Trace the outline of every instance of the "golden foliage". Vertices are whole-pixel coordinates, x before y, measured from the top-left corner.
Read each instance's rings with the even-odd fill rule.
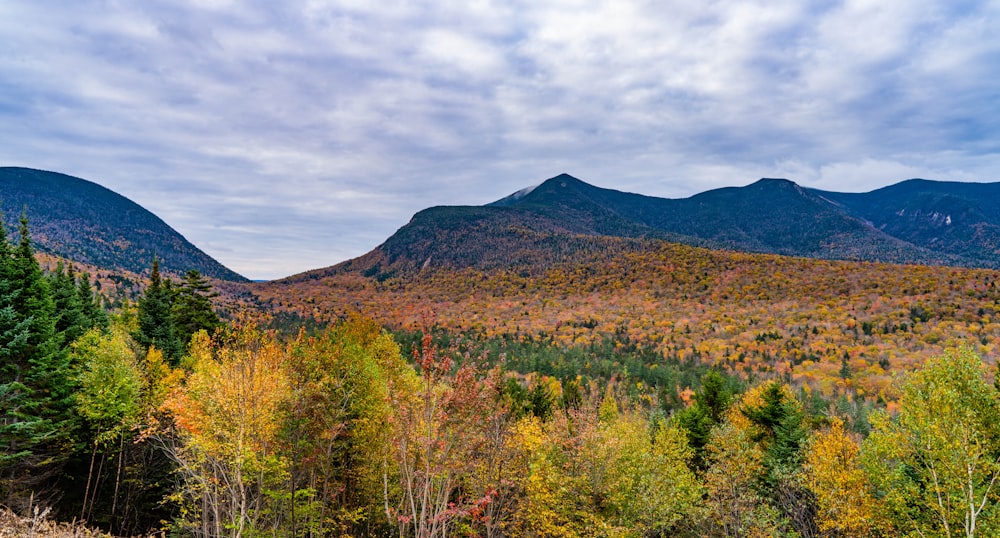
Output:
[[[817,523],[821,531],[844,536],[868,536],[874,528],[875,501],[871,493],[871,485],[860,463],[860,444],[845,431],[842,421],[835,418],[828,429],[818,433],[812,438],[806,453],[805,471],[807,485],[816,497],[817,505]]]
[[[601,247],[539,268],[428,270],[412,277],[383,280],[345,271],[316,278],[256,284],[249,288],[264,305],[330,321],[359,310],[389,327],[409,329],[419,326],[426,312],[433,311],[438,327],[487,338],[505,335],[548,338],[558,346],[584,346],[614,334],[670,358],[695,360],[744,376],[754,373],[789,376],[796,386],[809,385],[827,399],[845,393],[874,400],[890,389],[890,370],[911,370],[958,341],[973,343],[982,355],[1000,352],[1000,273],[994,270],[897,265],[821,260],[709,250],[664,242],[602,239]]]

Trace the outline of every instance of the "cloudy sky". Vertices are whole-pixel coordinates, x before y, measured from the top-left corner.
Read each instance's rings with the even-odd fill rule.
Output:
[[[1000,181],[1000,2],[888,0],[633,1],[623,0],[296,0],[278,1],[176,0],[3,0],[0,4],[0,166],[24,166],[61,172],[95,181],[145,206],[229,267],[251,278],[274,278],[329,265],[369,251],[428,205],[484,204],[563,172],[599,186],[666,197],[685,197],[710,188],[748,184],[760,177],[786,177],[808,187],[862,192],[912,177],[968,181]]]

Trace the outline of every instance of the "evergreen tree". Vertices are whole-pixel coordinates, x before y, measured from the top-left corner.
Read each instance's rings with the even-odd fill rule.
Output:
[[[171,363],[176,365],[183,351],[183,345],[177,336],[173,321],[172,308],[173,298],[169,280],[164,281],[161,277],[158,259],[154,258],[151,271],[150,282],[138,304],[138,331],[134,336],[136,341],[145,348],[153,346],[161,350]]]
[[[207,279],[201,275],[199,271],[192,269],[186,273],[175,293],[172,310],[175,329],[179,340],[186,345],[190,340],[192,335],[200,330],[205,330],[211,334],[220,324],[219,318],[213,308],[211,299],[218,296]]]
[[[800,536],[816,536],[818,532],[815,521],[816,507],[815,496],[801,484],[801,468],[804,455],[803,450],[808,434],[804,413],[800,404],[791,393],[787,386],[775,381],[765,384],[760,394],[763,401],[760,405],[741,407],[740,412],[756,426],[757,432],[751,434],[751,439],[761,444],[764,451],[763,474],[760,478],[759,491],[782,516],[788,526],[783,532]]]
[[[808,434],[804,421],[804,414],[797,402],[785,394],[782,385],[777,382],[769,382],[762,392],[764,403],[759,407],[745,408],[741,409],[742,414],[760,427],[760,433],[754,437],[755,441],[764,443],[767,448],[768,465],[773,468],[781,466],[796,467],[801,463],[801,449]]]
[[[9,500],[9,482],[17,478],[12,472],[14,464],[30,455],[29,440],[38,424],[37,418],[31,413],[33,406],[30,400],[32,392],[25,383],[28,367],[26,348],[28,344],[30,319],[20,316],[14,305],[21,291],[13,277],[13,254],[3,219],[0,214],[0,421],[0,445],[3,449],[0,455],[0,468],[4,471],[0,487],[5,493],[4,497]]]
[[[3,427],[0,431],[0,443],[5,449],[0,490],[8,506],[23,507],[30,497],[45,502],[57,494],[54,486],[68,457],[73,453],[78,422],[74,409],[73,396],[76,390],[76,376],[56,329],[56,308],[48,282],[34,256],[26,217],[22,215],[20,222],[20,240],[14,248],[7,243],[5,230],[1,237],[0,262],[5,297],[0,302],[4,342],[4,377],[0,382],[0,398],[2,405]]]
[[[66,344],[70,344],[92,327],[84,312],[83,305],[80,299],[72,266],[67,270],[60,261],[54,271],[48,277],[53,299],[55,304],[56,322],[56,330],[62,337],[62,341]]]
[[[107,329],[111,323],[107,312],[102,306],[100,296],[93,292],[90,282],[90,275],[85,272],[80,274],[77,283],[77,293],[81,306],[83,314],[88,321],[91,328],[96,327]]]
[[[709,440],[711,431],[714,427],[722,422],[733,392],[727,387],[726,382],[722,375],[716,370],[709,370],[701,379],[701,388],[695,396],[695,404],[684,409],[677,414],[679,425],[686,431],[689,445],[694,451],[693,463],[696,468],[704,470],[706,465],[705,454],[705,448]]]
[[[850,366],[848,362],[848,355],[845,351],[845,356],[841,360],[841,367],[839,371],[839,376],[843,379],[850,379],[852,376],[852,371]]]
[[[722,422],[725,413],[729,406],[733,393],[723,376],[716,370],[710,370],[701,377],[701,390],[696,394],[697,403],[705,409],[713,424],[717,424]]]

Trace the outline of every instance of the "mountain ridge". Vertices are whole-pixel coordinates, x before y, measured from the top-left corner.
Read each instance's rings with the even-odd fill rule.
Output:
[[[159,258],[162,270],[181,275],[192,268],[207,276],[232,282],[247,282],[246,278],[224,266],[199,249],[161,219],[138,204],[94,182],[65,174],[21,167],[0,167],[0,199],[7,227],[16,233],[16,222],[22,211],[26,211],[33,241],[39,251],[103,269],[128,271],[139,274],[148,271],[154,256]]]
[[[907,264],[968,266],[991,268],[1000,266],[1000,202],[975,203],[975,199],[1000,200],[1000,183],[973,184],[912,179],[866,193],[840,193],[804,187],[787,178],[761,178],[745,186],[711,189],[683,199],[662,198],[598,187],[564,173],[481,206],[435,206],[416,213],[411,221],[366,255],[330,267],[313,270],[286,278],[316,278],[324,274],[354,270],[383,280],[436,267],[495,269],[537,264],[548,266],[555,258],[564,259],[591,238],[604,236],[641,240],[664,240],[702,247],[815,258]],[[889,217],[901,210],[924,218],[901,221]],[[951,225],[943,239],[931,233]],[[555,246],[557,236],[571,246]],[[934,207],[956,213],[950,217]],[[549,257],[537,249],[552,249]]]
[[[864,193],[842,193],[805,187],[785,178],[761,178],[744,186],[713,189],[685,198],[663,198],[599,187],[563,173],[482,206],[433,206],[415,213],[409,222],[366,255],[331,266],[293,275],[281,280],[315,279],[333,273],[354,272],[383,281],[441,268],[462,269],[540,271],[584,253],[607,248],[600,238],[619,238],[639,249],[647,241],[666,241],[701,247],[812,258],[931,265],[1000,268],[1000,183],[972,183],[911,179]],[[93,266],[143,273],[155,253],[166,271],[180,273],[192,268],[212,277],[241,283],[247,280],[202,252],[156,216],[131,201],[95,183],[59,173],[16,167],[0,167],[0,194],[8,226],[14,224],[22,206],[27,208],[33,237],[40,251]]]

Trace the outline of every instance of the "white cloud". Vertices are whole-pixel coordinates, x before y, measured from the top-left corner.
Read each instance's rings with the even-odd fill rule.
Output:
[[[813,0],[678,2],[589,0],[525,1],[400,1],[308,0],[285,2],[74,2],[13,0],[0,7],[0,163],[52,169],[96,180],[142,203],[225,263],[251,276],[281,276],[363,253],[408,221],[412,213],[432,204],[485,203],[564,171],[603,186],[676,197],[726,185],[748,184],[760,176],[783,176],[820,189],[864,190],[910,177],[998,180],[996,116],[1000,113],[1000,42],[991,36],[1000,21],[997,2]]]

